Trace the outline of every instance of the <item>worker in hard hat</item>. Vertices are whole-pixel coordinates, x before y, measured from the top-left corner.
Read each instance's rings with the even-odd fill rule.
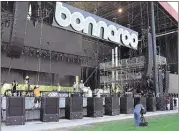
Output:
[[[27,91],[27,93],[30,89],[30,81],[29,76],[26,76],[25,80]]]
[[[14,80],[12,84],[12,94],[14,97],[16,92],[17,94],[16,90],[18,86],[18,85],[17,81]]]
[[[38,106],[40,109],[40,91],[38,85],[37,85],[35,86],[34,87],[34,94],[35,98],[34,101],[34,105],[37,109]]]

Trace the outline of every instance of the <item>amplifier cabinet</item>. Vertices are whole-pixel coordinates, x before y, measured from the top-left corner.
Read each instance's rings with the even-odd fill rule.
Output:
[[[59,98],[57,97],[42,97],[41,99],[41,103],[40,116],[40,120],[43,122],[58,122],[59,120]]]
[[[120,113],[123,114],[132,114],[133,112],[134,105],[134,101],[133,97],[124,97],[126,96],[120,98]]]
[[[7,126],[12,125],[24,125],[25,123],[25,98],[23,97],[7,97],[6,102],[6,122],[5,122]]]
[[[115,96],[113,97],[106,97],[105,100],[105,115],[111,115],[112,116],[121,114],[120,113],[119,98],[120,97]]]
[[[156,110],[156,97],[147,97],[146,100],[146,107],[147,111],[151,112],[155,112]]]
[[[68,119],[82,119],[83,117],[83,97],[66,97],[65,104],[65,117]]]
[[[138,100],[140,101],[140,105],[141,103],[146,110],[146,98],[144,97],[134,97],[134,109],[136,104],[137,104]]]
[[[101,97],[88,97],[87,100],[87,116],[90,117],[102,117],[104,113],[103,102],[103,98]]]

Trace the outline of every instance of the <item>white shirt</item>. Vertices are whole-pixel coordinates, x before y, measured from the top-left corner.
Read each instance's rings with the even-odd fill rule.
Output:
[[[84,84],[82,83],[81,84],[80,82],[79,87],[81,91],[84,87]]]

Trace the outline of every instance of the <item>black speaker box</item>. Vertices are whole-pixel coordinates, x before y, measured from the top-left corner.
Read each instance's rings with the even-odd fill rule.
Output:
[[[133,97],[124,97],[126,96],[120,98],[120,113],[123,114],[132,114],[133,112],[134,105],[134,101]]]
[[[87,116],[90,117],[102,117],[104,113],[103,102],[103,98],[101,97],[88,97],[87,100]]]
[[[57,97],[42,97],[41,102],[40,118],[41,121],[44,122],[58,122],[59,120],[59,98]]]
[[[82,119],[83,117],[83,97],[66,97],[65,102],[65,117],[68,119]]]
[[[147,97],[146,100],[146,107],[147,111],[151,112],[155,112],[156,110],[156,97]]]
[[[20,56],[21,56],[24,44],[25,34],[27,22],[28,22],[27,19],[29,4],[26,0],[25,2],[20,1],[16,1],[14,5],[14,18],[13,23],[11,28],[10,39],[10,44],[8,48],[7,56],[9,57],[16,58],[20,58]]]
[[[24,125],[25,123],[25,98],[23,97],[7,97],[6,102],[6,123],[7,127],[9,125]]]
[[[135,106],[136,105],[138,100],[140,101],[140,105],[141,103],[146,110],[146,98],[144,97],[134,97],[134,108]]]
[[[92,98],[87,98],[87,116],[92,117],[102,117],[104,113],[103,102],[103,98],[101,97],[90,97]]]
[[[119,115],[120,113],[119,98],[120,97],[115,96],[113,97],[106,97],[105,100],[105,115],[110,115],[114,116],[115,115]]]
[[[156,107],[158,111],[165,111],[167,107],[166,102],[166,97],[164,96],[159,96],[161,97],[157,97],[156,100]]]

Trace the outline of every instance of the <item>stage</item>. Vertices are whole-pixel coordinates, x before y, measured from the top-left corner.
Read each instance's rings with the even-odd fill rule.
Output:
[[[5,126],[3,122],[2,126],[2,131],[57,131],[57,129],[63,129],[67,127],[69,128],[71,127],[75,127],[83,125],[91,124],[93,123],[102,122],[118,120],[122,120],[129,119],[133,118],[133,114],[128,115],[124,114],[119,114],[121,115],[113,116],[107,116],[95,118],[88,117],[84,117],[83,119],[74,120],[60,119],[59,122],[46,123],[38,121],[34,122],[26,122],[26,124],[21,126]],[[174,110],[172,111],[163,111],[149,112],[144,116],[148,117],[162,115],[166,115],[178,113],[178,110]]]

